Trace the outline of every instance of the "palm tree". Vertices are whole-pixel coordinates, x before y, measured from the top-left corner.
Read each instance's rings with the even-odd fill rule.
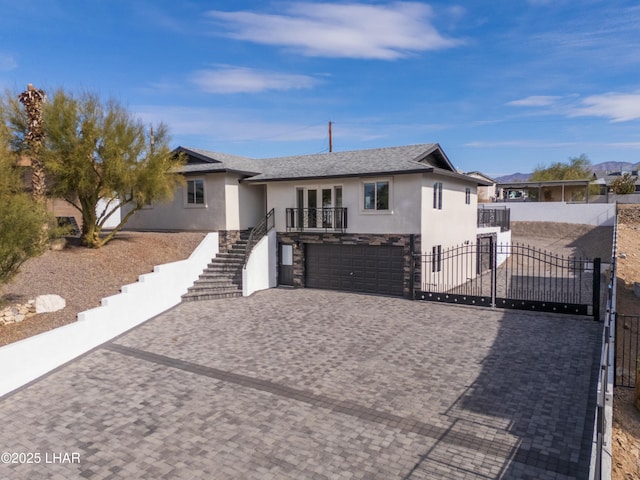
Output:
[[[26,134],[27,147],[31,158],[32,178],[32,195],[36,201],[44,203],[46,199],[46,186],[44,165],[40,155],[42,148],[44,138],[44,134],[42,126],[42,104],[45,99],[45,91],[35,88],[32,84],[28,84],[27,90],[23,92],[18,96],[19,100],[26,108],[28,119],[28,130]]]

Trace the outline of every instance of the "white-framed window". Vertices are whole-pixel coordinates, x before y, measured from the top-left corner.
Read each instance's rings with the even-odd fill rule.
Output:
[[[470,205],[471,203],[471,189],[470,187],[466,187],[465,190],[465,204]]]
[[[185,204],[188,206],[200,206],[204,207],[206,205],[205,200],[205,184],[204,179],[200,178],[194,179],[188,179],[186,182],[186,193]]]
[[[433,186],[433,208],[441,210],[442,208],[443,186],[442,182],[435,182]]]
[[[391,210],[391,183],[389,179],[381,179],[379,180],[364,181],[362,184],[363,188],[363,207],[364,211],[380,211],[387,212]]]

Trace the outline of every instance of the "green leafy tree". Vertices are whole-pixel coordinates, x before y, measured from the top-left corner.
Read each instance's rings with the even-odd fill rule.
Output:
[[[558,162],[554,163],[547,167],[539,166],[535,169],[530,178],[531,181],[571,180],[582,180],[590,178],[591,174],[591,162],[585,154],[582,154],[578,157],[569,158],[569,163]]]
[[[149,203],[171,198],[177,185],[183,181],[182,177],[174,171],[183,162],[182,158],[173,155],[168,145],[169,140],[167,128],[162,124],[153,131],[146,130],[144,125],[115,100],[103,102],[94,94],[86,93],[76,97],[59,89],[44,106],[43,123],[45,138],[42,153],[47,174],[51,176],[50,194],[64,199],[76,208],[82,215],[82,241],[85,246],[98,248],[110,241],[134,213]],[[118,225],[107,235],[100,235],[105,223],[117,210],[125,205],[129,208]],[[97,211],[101,200],[105,206]]]
[[[611,187],[612,191],[616,194],[630,194],[635,192],[635,184],[636,178],[628,173],[626,173],[621,176],[617,178],[611,183]]]
[[[21,265],[28,259],[43,253],[46,248],[46,243],[42,242],[42,231],[47,222],[47,213],[41,202],[36,202],[25,190],[23,181],[19,171],[16,166],[16,157],[9,148],[9,140],[10,136],[6,120],[0,123],[0,284],[9,281],[18,271]],[[5,120],[7,114],[6,103],[0,103],[0,116]]]
[[[558,162],[554,163],[547,167],[539,166],[536,168],[530,177],[530,181],[538,181],[540,182],[558,180],[587,180],[592,177],[591,162],[584,153],[579,156],[570,158],[568,163]],[[597,195],[599,192],[599,188],[596,184],[591,184],[588,189],[589,195]],[[586,190],[575,194],[575,200],[583,200],[585,196]]]

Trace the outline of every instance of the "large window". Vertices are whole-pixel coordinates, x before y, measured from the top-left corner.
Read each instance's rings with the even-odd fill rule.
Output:
[[[186,201],[187,205],[205,205],[204,190],[204,179],[193,179],[191,180],[187,180],[187,197]]]
[[[364,196],[364,209],[366,210],[389,211],[389,181],[385,180],[386,181],[366,182],[363,184]]]
[[[442,200],[443,184],[440,182],[436,182],[433,186],[433,208],[436,209],[442,209]]]

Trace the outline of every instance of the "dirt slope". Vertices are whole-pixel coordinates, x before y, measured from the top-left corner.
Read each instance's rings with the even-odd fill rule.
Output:
[[[204,233],[191,232],[163,233],[123,232],[101,249],[91,249],[70,245],[60,251],[49,251],[40,257],[31,259],[23,265],[18,275],[8,284],[0,287],[0,302],[7,304],[24,302],[41,294],[58,294],[66,300],[66,308],[57,312],[37,315],[16,324],[0,326],[0,346],[75,321],[78,312],[99,306],[101,298],[118,293],[121,286],[137,281],[139,275],[151,272],[156,265],[187,258],[204,237]]]

